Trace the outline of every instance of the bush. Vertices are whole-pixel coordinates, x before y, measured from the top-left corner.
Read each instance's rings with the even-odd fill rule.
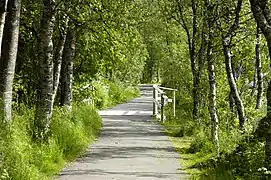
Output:
[[[139,92],[140,91],[136,88],[128,85],[126,85],[119,83],[111,82],[109,85],[109,96],[112,102],[111,101],[112,105],[113,105],[124,102],[126,102],[131,99],[137,96],[138,96]]]
[[[101,127],[101,120],[95,109],[89,105],[83,104],[76,104],[73,108],[72,112],[64,108],[60,108],[56,109],[52,121],[52,135],[47,143],[36,143],[32,141],[31,129],[34,118],[34,110],[25,108],[19,113],[15,114],[13,121],[8,129],[7,127],[0,135],[0,151],[1,155],[0,164],[0,179],[25,180],[39,180],[51,178],[56,173],[63,168],[66,162],[72,160],[88,147],[89,143],[94,140],[100,131]]]
[[[75,98],[77,102],[89,102],[93,104],[93,102],[98,109],[102,109],[113,106],[120,103],[126,102],[131,99],[139,95],[139,91],[138,88],[134,87],[129,84],[125,84],[120,82],[114,81],[110,81],[105,79],[101,79],[94,81],[91,82],[85,81],[84,82],[79,84],[75,84],[74,91],[74,98]]]

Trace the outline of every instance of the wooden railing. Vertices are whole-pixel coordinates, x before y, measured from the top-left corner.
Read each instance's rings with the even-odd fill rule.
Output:
[[[173,103],[173,115],[175,118],[176,112],[176,101],[175,92],[178,90],[176,89],[168,88],[164,87],[161,87],[157,85],[153,85],[153,116],[157,118],[159,118],[159,110],[160,112],[160,120],[164,122],[166,118],[165,115],[165,106],[169,105],[167,104],[169,103]],[[168,91],[172,91],[173,92],[172,97],[172,99],[168,98],[168,97],[165,91],[164,90]]]

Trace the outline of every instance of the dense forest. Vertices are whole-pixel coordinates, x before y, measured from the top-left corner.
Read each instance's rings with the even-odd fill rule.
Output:
[[[187,150],[180,149],[180,153],[188,154],[196,160],[188,168],[195,177],[202,179],[271,179],[271,87],[270,74],[271,32],[271,3],[267,0],[227,0],[223,1],[207,0],[110,0],[65,0],[1,0],[0,5],[0,103],[0,179],[48,179],[61,170],[66,162],[71,161],[87,147],[99,134],[101,127],[101,121],[96,109],[103,109],[128,100],[138,95],[137,84],[142,83],[158,83],[164,86],[179,89],[176,93],[176,117],[173,117],[170,107],[167,112],[167,120],[164,125],[169,133],[179,139],[184,138],[190,142]]]

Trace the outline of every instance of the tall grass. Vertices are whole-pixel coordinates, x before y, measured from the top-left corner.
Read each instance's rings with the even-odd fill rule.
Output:
[[[59,108],[55,109],[54,116],[52,120],[51,131],[52,135],[47,143],[36,143],[32,141],[31,129],[34,118],[34,111],[31,109],[24,108],[20,110],[20,112],[15,113],[13,121],[10,126],[1,132],[0,137],[0,179],[25,180],[39,180],[48,179],[63,168],[66,162],[72,160],[87,148],[90,142],[91,142],[96,138],[100,131],[101,127],[101,120],[96,110],[91,106],[84,104],[76,104],[73,108],[72,112],[64,108]]]
[[[167,115],[167,119],[164,124],[167,132],[173,138],[171,138],[176,148],[181,155],[180,156],[181,165],[185,171],[191,175],[191,179],[216,180],[214,179],[225,180],[235,179],[242,180],[248,180],[261,179],[263,175],[271,172],[265,172],[264,163],[265,156],[264,151],[265,146],[264,142],[254,138],[253,130],[257,126],[256,122],[248,122],[246,126],[246,132],[244,133],[237,128],[231,127],[230,129],[225,122],[227,122],[227,114],[220,113],[221,122],[220,123],[219,135],[220,151],[218,156],[216,152],[216,148],[212,141],[211,134],[212,130],[208,118],[203,118],[199,124],[191,119],[193,118],[186,115],[183,109],[177,109],[177,114],[176,118],[172,118],[172,112],[168,110]],[[259,117],[260,115],[256,114],[255,116]]]

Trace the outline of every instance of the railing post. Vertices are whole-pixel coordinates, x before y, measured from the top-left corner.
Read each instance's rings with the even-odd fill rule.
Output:
[[[95,106],[95,101],[92,95],[91,98],[91,103],[94,108]],[[92,94],[94,94],[95,89],[93,85],[91,88],[92,90]]]
[[[175,89],[173,92],[173,115],[175,118],[176,114],[176,98]]]
[[[164,101],[165,103],[164,94],[161,94],[161,120],[163,123],[165,118],[164,117],[164,103],[165,105]]]
[[[153,100],[154,98],[153,107],[153,116],[155,116],[155,118],[158,112],[158,107],[156,103],[154,102],[156,102],[158,98],[158,94],[155,86],[157,85],[153,85]]]

